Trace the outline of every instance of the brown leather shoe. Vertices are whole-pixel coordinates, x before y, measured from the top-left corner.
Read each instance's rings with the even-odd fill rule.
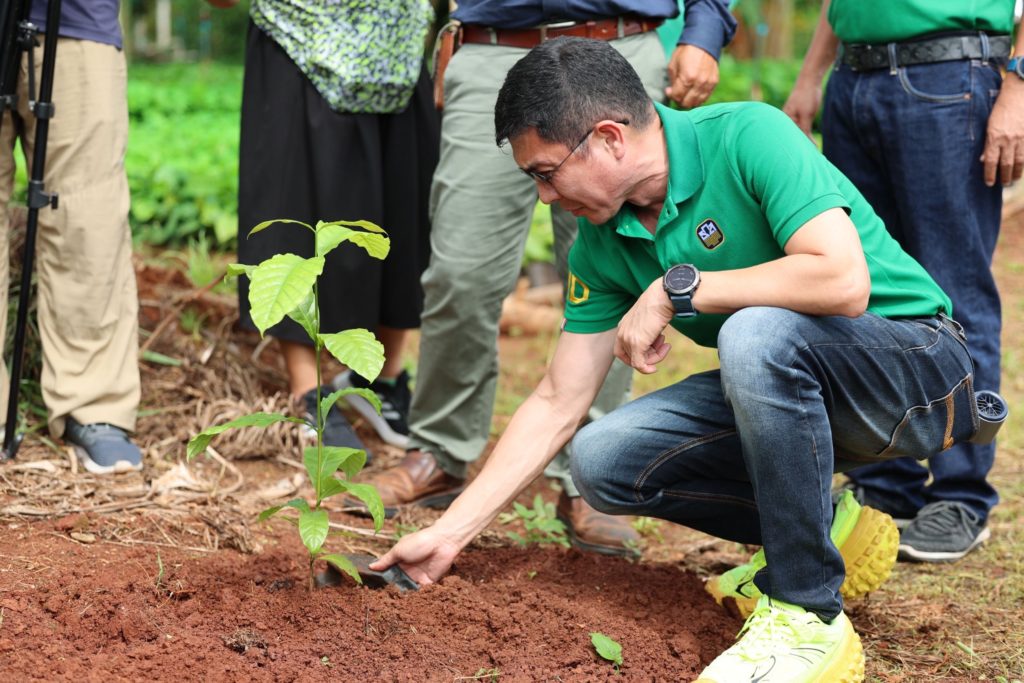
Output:
[[[397,514],[399,507],[405,505],[414,505],[432,508],[445,508],[464,490],[465,481],[452,476],[440,469],[434,456],[430,453],[418,450],[410,450],[397,466],[370,475],[364,481],[375,486],[382,499],[386,518],[390,518]],[[360,500],[346,499],[346,503],[352,507],[360,507],[365,513],[366,507]]]
[[[572,545],[582,550],[609,555],[624,556],[636,556],[640,554],[638,547],[640,535],[631,525],[631,517],[609,515],[599,512],[586,503],[582,497],[570,498],[564,491],[559,498],[557,509],[557,517],[565,524]]]

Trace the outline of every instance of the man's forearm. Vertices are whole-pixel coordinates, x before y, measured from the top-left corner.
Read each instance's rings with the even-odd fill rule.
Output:
[[[467,544],[494,519],[496,515],[539,475],[559,450],[572,436],[586,412],[586,406],[559,406],[552,392],[546,392],[543,383],[518,409],[481,472],[435,524],[434,528],[449,538],[461,548]]]
[[[828,21],[828,13],[830,0],[823,0],[819,18],[812,40],[805,57],[798,78],[798,85],[806,85],[820,88],[823,79],[836,57],[839,41]]]

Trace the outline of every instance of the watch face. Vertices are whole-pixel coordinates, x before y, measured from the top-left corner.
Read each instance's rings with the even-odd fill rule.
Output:
[[[697,278],[697,272],[692,266],[686,265],[677,265],[668,270],[665,277],[665,287],[675,293],[684,293],[690,289],[694,284]]]

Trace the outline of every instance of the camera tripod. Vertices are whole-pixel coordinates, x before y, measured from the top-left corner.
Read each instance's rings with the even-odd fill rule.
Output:
[[[28,213],[19,297],[12,350],[9,394],[1,461],[14,458],[23,437],[17,430],[18,398],[24,351],[39,209],[47,207],[57,208],[57,196],[44,190],[43,182],[49,123],[55,112],[52,95],[57,43],[61,12],[61,0],[48,0],[42,64],[38,99],[34,99],[35,83],[34,49],[36,45],[38,29],[28,20],[31,0],[0,0],[0,125],[7,111],[11,112],[12,122],[17,111],[17,88],[22,52],[28,54],[28,87],[29,107],[37,122],[30,178],[28,184]]]

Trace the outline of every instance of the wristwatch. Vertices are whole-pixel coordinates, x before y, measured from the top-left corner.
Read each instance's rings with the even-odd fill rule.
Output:
[[[1007,67],[1007,73],[1014,73],[1018,78],[1024,79],[1024,57],[1016,56],[1009,60]]]
[[[663,276],[663,287],[675,309],[675,318],[686,318],[696,316],[698,312],[693,306],[692,297],[700,283],[700,274],[697,268],[691,264],[682,264],[671,267]]]

